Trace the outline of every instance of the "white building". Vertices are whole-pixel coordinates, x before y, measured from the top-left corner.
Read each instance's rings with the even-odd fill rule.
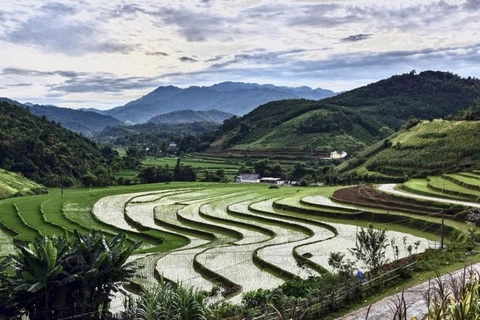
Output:
[[[339,159],[344,158],[348,155],[347,154],[345,151],[339,152],[335,150],[336,151],[331,152],[330,155],[330,159]]]
[[[283,180],[282,182],[281,178],[265,177],[264,177],[260,179],[260,183],[264,183],[276,185],[283,184]]]
[[[235,182],[240,183],[260,183],[259,174],[241,174],[236,177]]]

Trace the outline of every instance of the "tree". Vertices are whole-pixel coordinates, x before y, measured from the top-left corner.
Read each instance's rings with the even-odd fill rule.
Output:
[[[374,229],[371,223],[367,229],[362,228],[356,235],[356,247],[348,250],[355,256],[355,258],[363,262],[373,275],[377,275],[379,267],[388,261],[385,259],[386,249],[388,247],[386,229],[382,230]]]
[[[174,168],[173,173],[172,180],[175,181],[196,181],[196,173],[194,169],[190,166],[185,166],[181,164],[181,160],[178,156],[177,161],[177,162]]]
[[[342,278],[349,279],[353,277],[353,273],[355,268],[354,262],[349,259],[344,260],[345,254],[343,254],[339,252],[331,252],[328,261],[328,265],[335,269],[337,271],[338,275],[342,277]]]
[[[83,185],[89,187],[95,186],[97,183],[97,177],[94,175],[90,173],[84,175],[80,178]]]
[[[135,274],[137,267],[132,263],[126,263],[127,259],[140,243],[128,245],[125,234],[119,234],[109,241],[100,230],[85,235],[76,232],[60,237],[55,236],[36,238],[33,242],[26,245],[16,244],[17,253],[9,255],[0,265],[0,300],[5,301],[16,310],[8,309],[7,314],[13,311],[18,315],[27,315],[32,320],[38,320],[57,319],[81,315],[82,319],[103,319],[108,313],[111,293],[121,290],[120,284]],[[0,313],[0,318],[4,310],[2,306]]]

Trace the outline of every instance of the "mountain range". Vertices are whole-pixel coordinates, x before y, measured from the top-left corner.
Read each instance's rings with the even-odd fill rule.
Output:
[[[93,135],[103,130],[107,127],[113,127],[123,125],[124,123],[110,116],[102,115],[92,111],[82,110],[78,110],[67,108],[58,107],[53,105],[41,105],[29,103],[23,103],[7,98],[0,98],[0,102],[5,102],[12,105],[26,109],[32,114],[42,117],[60,124],[65,128],[71,131],[81,134],[86,137],[93,137]]]
[[[319,88],[314,90],[306,86],[294,88],[270,85],[261,85],[253,83],[229,82],[225,82],[206,87],[193,86],[183,89],[173,86],[162,86],[142,97],[123,106],[103,111],[87,109],[111,116],[124,122],[143,123],[158,115],[181,110],[205,111],[214,109],[236,115],[242,115],[267,102],[286,99],[310,99],[317,100],[335,95],[333,91]]]
[[[210,122],[197,122],[183,126],[150,122],[140,125],[108,128],[111,132],[102,134],[110,140],[123,136],[128,146],[128,132],[146,139],[138,143],[151,143],[150,137],[170,140],[171,129],[185,136],[189,132],[209,133],[203,137],[195,136],[194,144],[209,153],[254,156],[317,155],[336,150],[357,156],[355,162],[347,162],[345,174],[364,175],[365,169],[388,177],[398,172],[400,178],[432,172],[438,168],[428,163],[425,159],[442,164],[445,169],[480,161],[478,150],[478,125],[466,122],[453,128],[450,122],[436,119],[460,119],[471,122],[480,119],[479,99],[480,95],[480,80],[475,78],[463,78],[450,72],[426,71],[418,74],[414,72],[398,75],[319,101],[300,99],[291,99],[269,102],[258,107],[241,117],[229,117],[219,126]],[[81,179],[88,178],[92,184],[105,185],[111,180],[110,166],[116,161],[114,152],[108,147],[100,147],[93,141],[64,129],[59,124],[67,118],[53,122],[45,114],[40,118],[31,113],[36,109],[35,105],[26,105],[0,97],[0,168],[21,173],[26,177],[49,186],[70,185]],[[365,162],[372,154],[364,154],[362,150],[378,141],[382,141],[374,151],[383,150],[375,159]],[[411,159],[416,163],[426,163],[419,172],[407,171],[413,162],[404,162]],[[418,134],[395,137],[391,135],[400,132],[411,133],[420,128],[426,129]],[[51,110],[74,111],[51,106],[41,106],[42,113]],[[168,121],[173,121],[183,113],[189,114],[193,111],[172,112]],[[228,92],[229,84],[219,84],[220,90],[215,92]],[[78,111],[78,119],[90,113]],[[355,171],[348,170],[366,164]]]
[[[172,123],[215,122],[220,123],[224,120],[234,115],[242,115],[267,102],[276,100],[301,98],[316,100],[335,95],[333,91],[318,88],[314,90],[306,86],[296,87],[275,86],[270,84],[262,85],[252,83],[230,82],[223,82],[207,87],[194,86],[184,89],[172,86],[159,87],[146,95],[123,106],[107,110],[100,110],[92,108],[74,109],[60,107],[52,105],[41,105],[29,103],[22,103],[6,98],[0,98],[0,101],[5,101],[12,104],[28,108],[32,114],[43,116],[52,121],[58,122],[64,127],[90,138],[107,127],[114,127],[126,124],[145,123],[151,120],[157,123]]]
[[[265,153],[276,154],[280,151],[304,152],[343,150],[350,154],[356,152],[396,131],[411,117],[422,119],[444,118],[477,106],[480,95],[480,80],[475,78],[463,78],[450,72],[427,71],[417,74],[413,71],[405,74],[398,75],[331,97],[319,101],[299,100],[286,100],[270,102],[259,107],[240,118],[227,120],[218,130],[216,139],[211,145],[209,152],[239,154]],[[470,117],[476,117],[473,112]]]

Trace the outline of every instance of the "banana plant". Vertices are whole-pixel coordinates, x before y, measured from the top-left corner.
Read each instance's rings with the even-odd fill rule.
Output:
[[[101,319],[107,316],[112,293],[121,289],[123,283],[133,276],[137,269],[135,264],[126,260],[140,244],[129,245],[127,238],[124,234],[120,234],[108,240],[102,232],[97,231],[84,235],[75,231],[62,237],[55,236],[37,238],[32,243],[16,245],[16,253],[9,256],[0,265],[0,298],[5,297],[17,310],[17,314],[24,313],[32,320],[40,320],[76,317],[80,315],[82,319]]]
[[[65,254],[67,247],[65,242],[62,238],[54,237],[50,238],[46,237],[41,237],[24,246],[17,246],[17,254],[8,257],[9,266],[13,271],[16,277],[10,282],[13,289],[16,294],[17,298],[24,299],[25,303],[25,308],[28,310],[30,319],[34,320],[39,319],[50,319],[55,318],[56,314],[55,305],[57,302],[55,297],[62,290],[61,285],[63,266],[58,263],[59,257]]]

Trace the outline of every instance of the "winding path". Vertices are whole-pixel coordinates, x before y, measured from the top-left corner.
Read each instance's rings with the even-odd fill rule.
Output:
[[[376,320],[393,319],[393,314],[392,308],[395,306],[395,302],[399,300],[401,293],[387,297],[368,306],[362,308],[336,319],[337,320]],[[430,279],[421,284],[405,290],[404,293],[404,298],[408,307],[407,312],[407,320],[416,315],[420,320],[427,312],[427,307],[425,299],[425,294],[430,286],[434,283],[434,279]],[[480,208],[480,203],[447,199],[429,196],[419,195],[395,189],[396,184],[383,184],[378,187],[380,191],[401,196],[422,199],[439,202],[455,204],[472,207]],[[458,277],[464,272],[463,268],[450,274],[452,277]],[[476,272],[480,272],[480,262],[471,266]],[[446,279],[451,276],[445,274],[441,279]]]
[[[393,319],[393,313],[392,309],[402,294],[398,293],[388,297],[374,303],[370,306],[366,306],[334,320],[378,320]],[[405,290],[404,293],[404,297],[407,307],[407,320],[416,315],[421,320],[427,311],[427,307],[425,299],[425,294],[428,290],[430,286],[434,285],[437,279],[429,279],[429,280],[421,284]],[[451,276],[457,278],[464,272],[463,268],[446,275],[442,276],[442,280],[448,280]],[[471,265],[475,272],[480,272],[480,263]],[[367,311],[368,313],[368,319],[367,316]]]
[[[380,191],[405,197],[415,198],[433,201],[445,203],[449,203],[471,207],[480,208],[480,203],[448,199],[428,196],[424,196],[395,189],[396,184],[383,184],[378,187]]]

